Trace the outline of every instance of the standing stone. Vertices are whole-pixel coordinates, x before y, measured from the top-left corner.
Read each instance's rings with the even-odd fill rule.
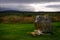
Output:
[[[42,31],[42,25],[41,23],[42,19],[41,21],[42,17],[43,16],[37,15],[35,21],[35,29],[38,30],[38,29]]]
[[[43,32],[53,33],[53,27],[52,26],[50,17],[48,15],[44,15],[43,18],[42,22],[43,28]]]

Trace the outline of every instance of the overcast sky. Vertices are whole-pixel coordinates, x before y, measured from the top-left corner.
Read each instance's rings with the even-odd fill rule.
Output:
[[[12,10],[25,11],[36,11],[34,12],[43,11],[50,11],[48,12],[53,11],[60,11],[60,0],[0,0],[0,10]]]

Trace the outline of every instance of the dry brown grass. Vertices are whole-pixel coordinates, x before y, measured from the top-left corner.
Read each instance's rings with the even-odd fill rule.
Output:
[[[12,15],[8,16],[0,17],[0,22],[5,23],[30,23],[34,22],[35,16],[28,17],[26,16],[18,16],[14,15],[13,17],[13,15],[11,16]],[[56,21],[60,21],[60,18],[58,17],[53,17],[53,19],[51,20]]]

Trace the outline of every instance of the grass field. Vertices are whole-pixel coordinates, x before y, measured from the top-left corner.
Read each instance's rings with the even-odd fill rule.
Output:
[[[54,22],[53,24],[52,22],[54,29],[54,35],[48,35],[44,34],[46,35],[37,36],[35,37],[29,34],[26,33],[29,32],[30,32],[34,30],[34,24],[17,24],[19,23],[15,24],[0,24],[0,40],[60,40],[60,22],[58,23],[59,22]]]

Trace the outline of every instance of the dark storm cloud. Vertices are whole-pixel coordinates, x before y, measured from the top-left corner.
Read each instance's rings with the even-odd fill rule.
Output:
[[[10,3],[8,4],[0,4],[0,8],[9,9],[13,10],[24,11],[33,11],[35,9],[33,8],[30,6],[28,5],[30,4],[18,4],[14,3]],[[1,9],[1,10],[2,10],[3,9]]]
[[[48,6],[45,7],[52,8],[60,8],[60,5],[50,5]]]
[[[6,3],[10,2],[17,3],[35,3],[46,2],[59,2],[60,0],[0,0],[0,3]]]

